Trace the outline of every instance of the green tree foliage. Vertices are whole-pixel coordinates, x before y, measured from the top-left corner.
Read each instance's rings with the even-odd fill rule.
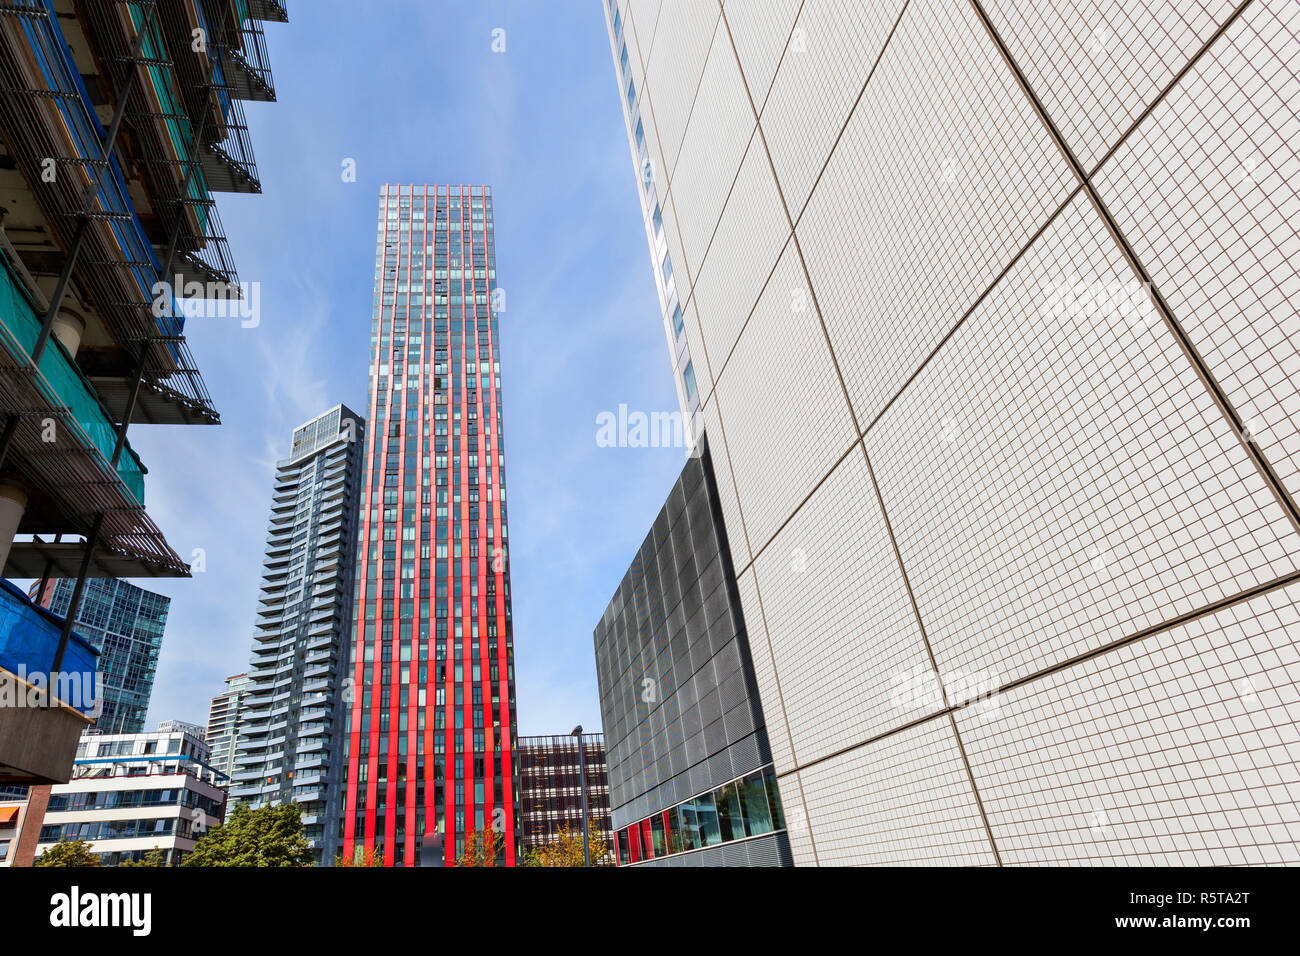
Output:
[[[349,859],[340,854],[335,857],[335,867],[364,867],[369,868],[376,867],[383,868],[383,852],[372,849],[366,851],[363,846],[357,845],[354,849],[353,856]]]
[[[32,864],[38,867],[98,867],[103,865],[98,856],[91,852],[89,842],[82,840],[62,840],[43,852]]]
[[[314,855],[303,831],[300,807],[292,802],[250,809],[244,804],[237,804],[229,813],[224,823],[210,831],[198,841],[181,865],[199,867],[305,867],[314,865]]]
[[[584,867],[583,838],[581,829],[575,828],[571,830],[567,823],[560,828],[556,841],[530,850],[525,854],[524,865],[536,867]],[[589,843],[590,857],[592,867],[607,865],[608,846],[600,839],[599,832],[594,821],[589,821],[591,836]]]
[[[490,829],[470,830],[466,835],[464,851],[456,861],[457,867],[494,867],[503,844],[503,837]]]
[[[149,851],[139,861],[124,861],[118,865],[122,867],[166,867],[171,865],[168,861],[166,851],[156,847]]]

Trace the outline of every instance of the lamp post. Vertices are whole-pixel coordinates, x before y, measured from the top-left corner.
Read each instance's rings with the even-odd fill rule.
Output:
[[[584,867],[590,867],[590,860],[587,782],[585,771],[585,750],[582,738],[583,727],[579,724],[570,734],[577,738],[581,783],[583,844],[584,858]]]

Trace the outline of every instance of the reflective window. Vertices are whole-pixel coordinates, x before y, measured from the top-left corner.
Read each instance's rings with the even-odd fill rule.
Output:
[[[774,773],[769,769],[764,775],[767,794],[772,812],[773,826],[778,829],[786,827],[782,806]]]
[[[658,812],[650,819],[651,839],[654,857],[661,857],[668,853],[665,841],[664,814]]]
[[[722,842],[740,839],[746,836],[738,782],[732,782],[714,792],[714,797],[717,809],[718,821]]]
[[[739,788],[743,803],[746,830],[751,836],[771,832],[774,828],[772,815],[769,807],[764,776],[760,771],[744,777],[740,784]]]
[[[677,807],[680,823],[680,830],[683,850],[692,850],[703,846],[699,834],[699,829],[693,802],[689,801]]]
[[[694,801],[701,842],[703,846],[713,846],[722,842],[718,821],[718,815],[713,793],[700,795]]]
[[[652,841],[651,832],[651,822],[648,820],[643,820],[640,824],[641,836],[640,843],[643,856],[650,858],[657,855],[657,848]]]
[[[728,783],[714,791],[696,797],[621,830],[617,834],[618,861],[622,865],[736,841],[772,832],[785,827],[774,771],[769,767]]]

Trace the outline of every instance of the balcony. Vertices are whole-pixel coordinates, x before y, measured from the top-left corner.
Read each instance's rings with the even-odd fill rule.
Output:
[[[53,684],[50,705],[34,691],[45,683],[55,659],[63,620],[29,601],[21,591],[7,581],[0,580],[0,704],[0,785],[65,783],[70,779],[80,735],[93,720],[98,650],[74,633],[70,637],[58,679]]]
[[[117,429],[100,404],[93,390],[76,365],[55,339],[51,339],[42,356],[39,371],[31,368],[30,353],[40,333],[41,319],[22,290],[7,256],[0,252],[0,309],[3,313],[4,323],[0,336],[6,355],[0,356],[0,362],[21,369],[29,369],[33,387],[42,394],[48,407],[67,409],[79,428],[88,457],[94,450],[102,460],[96,463],[108,473],[117,433]],[[144,468],[128,443],[115,472],[137,505],[144,505]]]

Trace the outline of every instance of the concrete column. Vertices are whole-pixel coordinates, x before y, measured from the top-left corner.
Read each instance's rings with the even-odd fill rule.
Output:
[[[63,346],[70,356],[75,357],[86,326],[84,319],[78,313],[65,308],[60,310],[53,321],[51,328],[52,334]]]
[[[28,502],[27,490],[14,482],[0,481],[0,574],[2,574],[16,533]]]

